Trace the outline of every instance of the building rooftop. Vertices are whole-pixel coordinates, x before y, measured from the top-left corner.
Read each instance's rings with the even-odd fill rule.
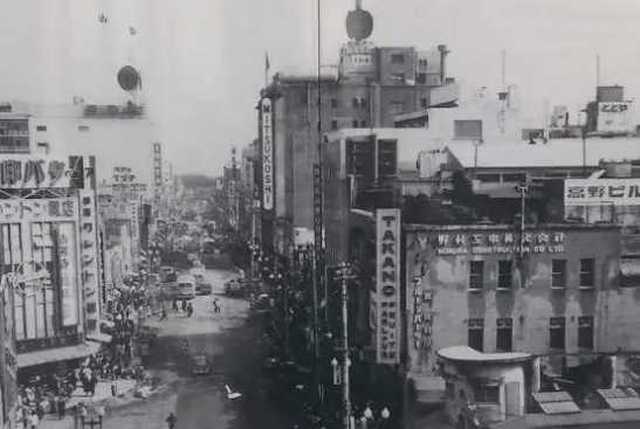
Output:
[[[444,359],[457,362],[485,364],[498,363],[504,363],[525,361],[534,357],[527,353],[517,352],[495,353],[485,353],[477,351],[467,346],[453,346],[438,350],[437,355]]]
[[[475,142],[470,140],[455,140],[447,144],[446,150],[456,158],[464,168],[516,168],[535,167],[539,168],[562,167],[583,167],[583,139],[552,139],[545,143],[529,144],[525,141],[510,143],[486,143],[478,145],[477,152],[477,165]],[[586,167],[597,167],[600,161],[620,161],[640,159],[640,138],[625,137],[613,138],[603,138],[598,137],[585,139],[586,153]]]
[[[422,128],[344,128],[338,130],[329,132],[325,134],[327,140],[330,142],[352,137],[363,137],[372,135],[376,135],[378,139],[397,139],[397,152],[398,169],[401,171],[416,171],[416,163],[419,153],[422,151],[444,149],[444,144],[429,137],[428,129]]]

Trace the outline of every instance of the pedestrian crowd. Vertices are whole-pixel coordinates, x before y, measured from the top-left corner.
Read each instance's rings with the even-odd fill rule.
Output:
[[[74,367],[33,376],[18,386],[16,415],[17,429],[36,429],[46,414],[56,414],[61,419],[65,417],[69,399],[80,388],[88,398],[96,394],[96,387],[99,381],[111,382],[111,396],[118,396],[117,379],[130,379],[142,382],[145,378],[144,367],[133,362],[133,348],[138,322],[138,315],[149,311],[148,301],[142,288],[126,287],[114,291],[114,295],[108,305],[108,312],[112,315],[113,325],[106,330],[112,337],[111,344],[105,344],[99,352],[90,356]],[[75,410],[79,416],[87,415],[87,408],[82,402],[77,405]],[[104,413],[104,407],[96,407],[91,411],[100,418]]]
[[[172,309],[177,313],[182,312],[188,317],[192,317],[194,311],[193,304],[189,300],[183,299],[173,299],[172,304]],[[163,315],[164,319],[167,317]]]

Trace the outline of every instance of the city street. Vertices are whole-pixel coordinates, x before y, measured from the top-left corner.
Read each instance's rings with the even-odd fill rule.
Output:
[[[215,314],[212,309],[210,296],[195,297],[194,304],[195,312],[191,319],[182,314],[169,313],[168,320],[151,323],[161,329],[157,341],[152,350],[153,355],[149,370],[155,375],[159,375],[169,384],[168,388],[146,400],[115,408],[108,414],[104,425],[104,429],[153,428],[168,427],[164,421],[171,411],[178,417],[177,428],[221,428],[247,429],[256,427],[285,428],[290,426],[286,417],[278,412],[278,408],[269,403],[265,389],[266,381],[261,374],[262,356],[258,349],[261,326],[248,319],[248,301],[227,298],[222,295],[223,283],[235,274],[226,271],[207,270],[207,276],[213,287],[213,292],[221,302],[221,313]],[[189,340],[191,351],[195,353],[205,352],[212,363],[213,369],[211,376],[191,376],[181,349],[184,338]],[[227,399],[224,384],[243,394],[241,398],[234,400]]]

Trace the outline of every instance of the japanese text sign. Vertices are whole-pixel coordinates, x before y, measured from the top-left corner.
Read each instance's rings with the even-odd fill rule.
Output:
[[[400,229],[401,223],[399,209],[378,209],[376,213],[377,226],[376,245],[377,260],[376,273],[377,306],[376,337],[376,354],[378,363],[387,364],[395,364],[399,362],[400,348],[400,254],[401,233]]]
[[[566,206],[597,205],[613,205],[617,206],[634,205],[640,205],[640,179],[565,179],[564,200]]]

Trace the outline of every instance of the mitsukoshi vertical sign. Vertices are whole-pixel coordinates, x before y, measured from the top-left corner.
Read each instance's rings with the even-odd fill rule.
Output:
[[[376,213],[376,253],[377,257],[376,272],[376,321],[376,348],[377,362],[384,364],[395,364],[399,362],[400,348],[400,227],[400,209],[378,209]]]
[[[273,139],[272,116],[272,101],[268,98],[263,98],[261,104],[262,150],[262,171],[263,209],[268,210],[273,210],[274,190],[273,159]]]

